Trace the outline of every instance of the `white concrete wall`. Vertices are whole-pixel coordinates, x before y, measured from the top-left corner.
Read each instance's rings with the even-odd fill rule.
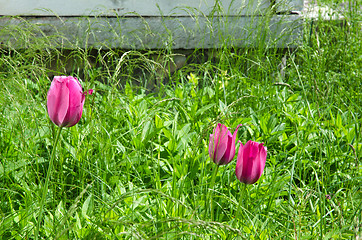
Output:
[[[305,2],[302,0],[276,0],[275,3],[277,6],[277,12],[284,13],[292,12],[297,13],[298,13],[302,12],[304,4],[303,2]]]
[[[46,16],[54,14],[60,16],[82,16],[105,15],[109,16],[122,15],[127,15],[136,13],[143,16],[160,16],[162,11],[162,16],[183,16],[196,12],[208,15],[216,8],[221,7],[226,15],[235,15],[258,14],[268,8],[270,4],[270,0],[219,0],[217,5],[215,0],[52,0],[0,0],[0,15],[33,15]]]
[[[271,42],[277,42],[277,47],[295,46],[300,38],[302,29],[302,16],[294,14],[302,9],[304,0],[177,0],[18,0],[0,0],[0,29],[0,47],[25,48],[36,38],[58,35],[48,42],[57,47],[100,47],[105,48],[150,49],[170,47],[175,49],[212,48],[218,48],[226,44],[237,47],[260,46],[260,41]],[[24,36],[21,28],[32,33]],[[280,11],[283,15],[277,15]]]

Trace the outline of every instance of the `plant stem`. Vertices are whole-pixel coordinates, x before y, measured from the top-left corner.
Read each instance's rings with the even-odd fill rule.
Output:
[[[240,193],[239,199],[238,206],[236,213],[235,217],[236,216],[237,217],[241,217],[241,206],[244,201],[244,197],[246,192],[247,184],[243,184],[243,188],[241,192]],[[246,200],[244,204],[247,204]]]
[[[210,191],[209,194],[210,204],[211,220],[214,221],[214,217],[213,204],[213,191]],[[210,185],[210,188],[214,189],[215,181],[219,167],[219,165],[216,165],[216,169],[215,167],[214,169]]]
[[[48,169],[45,181],[45,185],[43,187],[42,195],[40,205],[40,211],[39,213],[37,226],[35,234],[35,239],[37,240],[39,236],[39,232],[41,223],[42,221],[44,204],[48,190],[48,186],[49,180],[51,173],[55,156],[56,148],[60,135],[62,128],[63,127],[59,127],[53,147],[51,157],[49,163]]]

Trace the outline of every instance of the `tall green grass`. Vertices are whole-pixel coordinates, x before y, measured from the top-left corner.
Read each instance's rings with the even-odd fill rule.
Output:
[[[295,50],[279,50],[271,47],[238,49],[228,46],[212,50],[198,49],[188,55],[187,64],[172,74],[166,68],[170,65],[158,59],[169,59],[177,53],[169,49],[154,51],[124,51],[116,49],[102,50],[77,48],[70,50],[52,48],[45,39],[34,42],[27,49],[0,49],[0,160],[0,239],[33,239],[37,224],[42,189],[57,128],[47,118],[46,97],[52,75],[69,74],[82,78],[83,89],[93,88],[96,92],[87,98],[82,118],[76,126],[63,130],[57,150],[40,232],[43,239],[336,239],[356,239],[361,236],[362,201],[361,134],[361,84],[362,74],[361,15],[351,14],[344,26],[328,22],[317,21],[305,23],[304,38]],[[210,186],[212,172],[215,166],[208,157],[208,138],[214,127],[219,121],[233,129],[242,122],[238,137],[243,143],[249,140],[264,142],[268,149],[266,168],[260,180],[246,189],[246,196],[239,202],[242,185],[234,175],[235,161],[219,169],[214,186]],[[213,190],[214,220],[207,211],[209,203],[206,197]],[[240,204],[241,216],[234,216]],[[150,85],[156,85],[155,91],[149,91]]]

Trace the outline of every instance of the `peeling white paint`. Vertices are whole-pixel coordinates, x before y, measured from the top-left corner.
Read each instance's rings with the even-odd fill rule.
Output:
[[[213,0],[184,0],[180,1],[166,0],[63,0],[59,1],[39,0],[0,0],[0,15],[18,15],[25,16],[30,15],[47,16],[51,15],[64,16],[99,16],[134,15],[135,13],[144,16],[183,16],[197,13],[208,15],[215,12],[230,15],[256,15],[267,10],[270,5],[270,0],[221,0],[217,1]],[[219,4],[215,5],[216,1]]]
[[[32,38],[59,35],[59,39],[52,37],[52,44],[56,47],[64,47],[68,48],[81,47],[140,49],[152,49],[169,47],[175,49],[218,48],[226,44],[237,47],[260,46],[260,41],[265,41],[265,45],[272,44],[278,47],[296,46],[301,36],[302,28],[302,19],[300,15],[290,14],[301,9],[303,4],[303,0],[186,0],[179,1],[167,0],[64,0],[60,1],[38,0],[0,0],[0,15],[6,16],[0,19],[0,42],[9,47],[20,48],[26,47],[33,39],[23,39],[22,33],[17,30],[22,28],[32,32]],[[275,11],[275,15],[265,14],[267,10],[270,14]],[[278,10],[284,13],[281,15],[277,15]],[[10,34],[5,32],[10,30]]]

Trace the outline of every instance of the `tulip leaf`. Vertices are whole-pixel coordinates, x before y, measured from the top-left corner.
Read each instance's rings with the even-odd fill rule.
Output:
[[[271,115],[269,118],[267,126],[269,134],[270,133],[272,132],[272,131],[275,127],[277,123],[277,119],[276,115]]]
[[[82,215],[85,219],[89,219],[88,214],[89,214],[93,211],[92,194],[90,194],[86,199],[83,204],[82,207]]]
[[[267,123],[267,116],[263,116],[260,120],[260,127],[264,134],[268,134],[269,133]]]
[[[189,133],[191,125],[190,123],[184,125],[182,129],[178,131],[177,139],[179,140]]]
[[[142,132],[141,135],[141,140],[142,142],[146,140],[145,139],[149,137],[150,133],[153,130],[151,129],[152,127],[151,121],[146,121],[146,122],[143,126]]]
[[[161,128],[163,127],[163,121],[161,117],[157,114],[155,116],[155,122],[156,128],[160,129]]]
[[[162,131],[166,137],[166,138],[170,140],[173,139],[173,136],[170,130],[166,128],[163,128]]]
[[[224,114],[225,116],[227,114],[228,108],[227,110],[227,105],[223,102],[220,100],[219,101],[219,106],[220,112]]]
[[[209,103],[211,104],[206,105],[196,111],[198,112],[195,113],[195,117],[196,116],[203,114],[208,110],[216,105],[215,103]]]

